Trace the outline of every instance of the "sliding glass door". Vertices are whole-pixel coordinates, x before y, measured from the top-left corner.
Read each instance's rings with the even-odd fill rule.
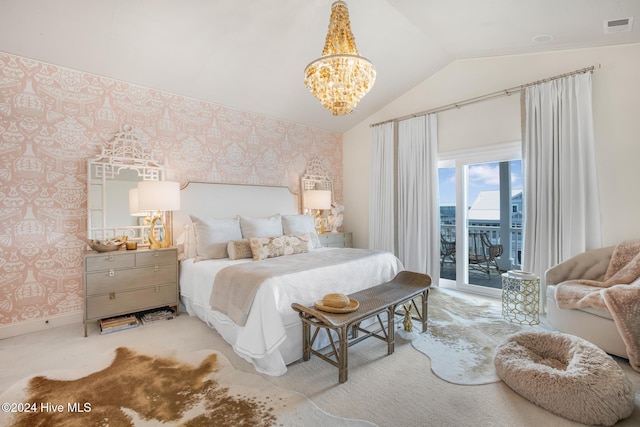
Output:
[[[522,258],[522,203],[523,199],[522,174],[519,145],[492,150],[484,150],[480,153],[459,153],[454,157],[440,161],[439,166],[441,263],[441,283],[458,288],[484,294],[497,295],[501,289],[501,273],[511,269],[518,269]]]

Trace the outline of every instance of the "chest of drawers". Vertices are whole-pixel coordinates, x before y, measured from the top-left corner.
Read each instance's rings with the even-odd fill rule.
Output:
[[[319,234],[318,236],[321,244],[326,247],[344,247],[348,248],[352,247],[352,233],[349,232],[345,233],[327,233]]]
[[[178,259],[177,248],[168,248],[155,250],[143,249],[132,251],[122,250],[104,253],[88,251],[84,255],[84,288],[85,294],[84,333],[87,337],[87,324],[101,319],[166,306],[172,307],[178,313]]]

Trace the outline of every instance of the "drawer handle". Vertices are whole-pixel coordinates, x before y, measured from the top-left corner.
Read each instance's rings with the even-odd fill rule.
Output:
[[[115,277],[115,271],[112,269],[110,269],[109,272],[109,277]]]
[[[116,299],[116,295],[115,292],[110,292],[109,294],[109,298],[110,300],[114,300]]]
[[[153,254],[154,257],[158,257],[159,256],[159,252],[158,251],[154,251]]]
[[[108,256],[108,260],[109,262],[113,262],[115,258],[113,254],[109,254]]]
[[[156,293],[160,292],[160,290],[159,286],[156,285],[155,287],[155,291]]]
[[[154,266],[154,271],[157,272],[159,271],[159,266],[157,265]]]

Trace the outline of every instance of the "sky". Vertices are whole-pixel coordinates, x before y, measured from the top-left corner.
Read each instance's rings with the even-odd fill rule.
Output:
[[[473,164],[468,166],[468,204],[472,205],[477,196],[481,191],[488,190],[499,190],[499,162],[493,163]],[[439,177],[440,204],[455,204],[456,193],[455,186],[455,168],[439,168]],[[520,160],[510,161],[511,165],[511,180],[512,190],[522,190],[522,169]]]

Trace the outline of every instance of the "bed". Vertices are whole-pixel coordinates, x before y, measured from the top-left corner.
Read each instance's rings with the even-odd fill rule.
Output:
[[[296,198],[285,188],[190,183],[182,192],[181,210],[174,213],[173,222],[174,235],[181,249],[180,276],[181,308],[191,316],[196,316],[218,332],[240,357],[253,364],[256,370],[267,375],[279,376],[285,373],[288,365],[302,358],[302,327],[298,315],[291,307],[291,303],[312,304],[328,293],[338,292],[348,294],[391,280],[404,267],[392,253],[348,248],[326,248],[319,246],[311,216],[298,214]],[[326,339],[316,343],[316,348],[327,344]]]

